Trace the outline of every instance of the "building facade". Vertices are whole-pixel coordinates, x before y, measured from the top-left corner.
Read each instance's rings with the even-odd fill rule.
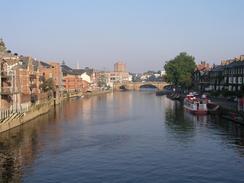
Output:
[[[234,91],[239,91],[242,89],[240,88],[244,86],[244,57],[243,55],[239,57],[241,59],[237,59],[237,58],[232,62],[230,64],[226,65],[224,69],[223,74],[224,79],[225,87],[226,90],[236,92]]]
[[[197,65],[192,77],[193,81],[194,88],[199,91],[204,92],[210,90],[209,85],[210,87],[209,73],[210,75],[211,65],[205,62],[206,61],[201,61],[201,63]]]
[[[114,64],[114,72],[127,72],[126,68],[126,64],[125,64],[121,62],[118,62]]]

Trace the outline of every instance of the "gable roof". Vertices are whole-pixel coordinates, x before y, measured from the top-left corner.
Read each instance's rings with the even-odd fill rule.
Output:
[[[90,77],[94,72],[94,69],[87,68],[83,69],[73,69],[68,66],[63,64],[62,66],[61,64],[62,72],[65,74],[76,75],[80,75],[86,72]]]
[[[210,71],[215,72],[219,72],[224,70],[225,66],[223,65],[217,65],[213,67]]]

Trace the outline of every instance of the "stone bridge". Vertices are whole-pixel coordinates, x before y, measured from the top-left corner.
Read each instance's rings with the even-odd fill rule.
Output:
[[[157,90],[162,90],[165,86],[169,85],[168,83],[164,82],[130,82],[126,83],[114,83],[113,85],[113,89],[116,91],[120,91],[122,89],[132,90],[136,90],[136,91],[141,89],[142,88],[150,87],[154,88],[152,87],[159,89]]]

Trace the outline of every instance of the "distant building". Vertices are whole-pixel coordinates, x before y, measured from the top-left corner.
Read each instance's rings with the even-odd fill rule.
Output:
[[[242,54],[242,57],[238,57],[241,59],[237,59],[237,58],[231,63],[225,66],[223,73],[224,80],[225,84],[225,89],[229,90],[230,91],[240,91],[242,86],[244,87],[244,57]]]
[[[114,83],[115,82],[123,83],[130,82],[131,80],[131,78],[128,72],[110,72],[110,79],[109,77],[110,82]]]
[[[223,88],[225,83],[224,82],[223,72],[225,67],[224,65],[214,65],[212,69],[209,72],[209,86],[211,91],[222,91]]]
[[[244,54],[233,59],[229,59],[227,60],[221,61],[221,65],[214,65],[213,67],[209,67],[209,65],[205,63],[202,63],[198,65],[193,75],[193,82],[197,89],[201,91],[221,91],[226,90],[234,92],[240,91],[243,86],[244,88]]]
[[[209,72],[211,69],[211,65],[204,61],[201,61],[201,63],[197,65],[194,72],[192,77],[193,81],[193,84],[195,88],[196,89],[203,92],[209,90],[210,81],[209,80]]]
[[[113,84],[116,83],[124,83],[131,82],[132,80],[132,75],[128,74],[130,73],[126,71],[126,65],[124,63],[118,62],[114,64],[114,70],[113,72],[109,72],[101,71],[96,73],[97,82],[99,87],[104,86],[114,87],[113,86]]]
[[[63,78],[63,80],[65,91],[70,92],[78,92],[82,91],[82,79],[80,78],[76,75],[72,75],[68,74],[69,75],[65,75]]]
[[[126,68],[126,64],[125,64],[121,62],[118,62],[114,64],[114,72],[127,72]]]
[[[66,91],[81,91],[85,92],[95,90],[96,88],[96,79],[95,70],[87,67],[83,69],[73,69],[64,64],[62,65],[62,69],[64,80],[64,86]]]
[[[71,68],[66,65],[62,64],[64,65],[61,65],[63,74],[63,82],[64,90],[67,92],[78,92],[82,91],[82,78],[81,80],[80,75],[82,73],[78,72],[75,72],[74,69]]]

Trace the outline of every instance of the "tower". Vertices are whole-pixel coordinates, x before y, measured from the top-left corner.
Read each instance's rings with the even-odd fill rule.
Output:
[[[121,62],[116,62],[114,65],[114,71],[117,72],[126,72],[126,64],[125,64]]]

